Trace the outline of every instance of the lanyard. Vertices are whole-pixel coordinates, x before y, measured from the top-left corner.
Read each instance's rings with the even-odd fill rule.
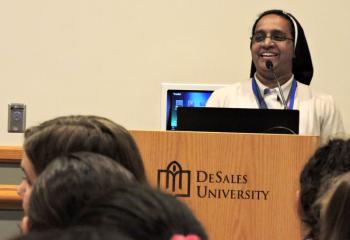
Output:
[[[259,106],[260,109],[268,109],[267,105],[262,96],[258,88],[257,82],[256,81],[254,77],[252,80],[252,89]],[[289,104],[288,108],[289,110],[293,109],[294,104],[295,96],[297,86],[297,82],[294,78],[292,84],[287,100],[287,103],[289,99]]]

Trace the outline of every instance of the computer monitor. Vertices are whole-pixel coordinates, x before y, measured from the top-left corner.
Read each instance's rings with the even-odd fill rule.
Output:
[[[162,91],[161,98],[161,130],[177,130],[177,107],[205,107],[207,101],[214,90],[227,86],[223,84],[193,84],[171,83],[161,83],[161,90]]]
[[[203,108],[181,107],[177,111],[178,121],[177,130],[193,131],[224,132],[260,133],[289,134],[299,134],[299,111],[297,110],[260,109],[228,108]]]

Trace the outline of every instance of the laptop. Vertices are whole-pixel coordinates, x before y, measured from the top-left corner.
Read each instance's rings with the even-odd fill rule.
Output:
[[[191,107],[179,107],[177,110],[177,130],[182,131],[196,131],[219,132],[231,132],[254,133],[292,134],[299,134],[299,110],[259,109],[233,108],[211,108],[205,107],[201,108]]]

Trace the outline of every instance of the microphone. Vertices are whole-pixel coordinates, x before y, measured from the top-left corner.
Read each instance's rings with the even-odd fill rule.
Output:
[[[274,70],[273,69],[273,64],[271,60],[267,60],[265,63],[267,69],[271,71],[273,74],[273,75],[278,87],[280,95],[281,95],[283,105],[285,110],[289,109],[287,107],[287,106],[284,95],[279,82],[276,75]]]
[[[267,69],[268,69],[272,71],[273,71],[273,64],[271,60],[267,60],[265,64],[266,64]]]

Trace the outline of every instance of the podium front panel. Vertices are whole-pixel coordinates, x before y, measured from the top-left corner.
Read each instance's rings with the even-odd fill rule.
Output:
[[[301,169],[305,163],[319,145],[318,137],[283,135],[222,133],[174,132],[131,131],[138,145],[145,163],[147,176],[151,184],[176,196],[181,200],[187,203],[203,224],[212,240],[241,240],[300,239],[300,226],[296,210],[296,193],[298,189],[298,180]]]

